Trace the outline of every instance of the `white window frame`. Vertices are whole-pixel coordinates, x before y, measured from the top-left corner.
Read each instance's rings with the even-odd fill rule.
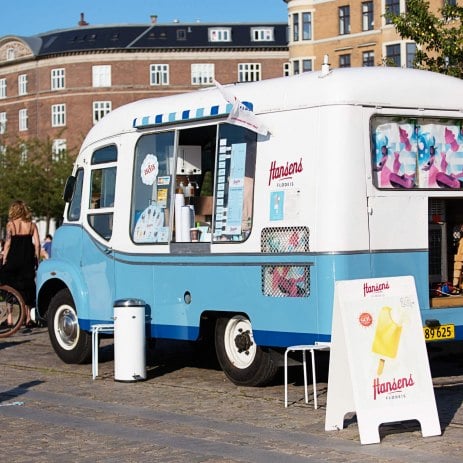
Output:
[[[291,63],[289,62],[285,62],[283,65],[283,76],[290,76],[291,74]]]
[[[28,78],[27,74],[21,74],[19,75],[18,76],[18,95],[22,96],[23,95],[27,95],[28,91]]]
[[[15,59],[16,59],[16,53],[14,48],[8,48],[6,52],[6,59],[7,61],[11,61]]]
[[[7,113],[5,112],[0,112],[0,135],[5,133],[6,132],[7,122]]]
[[[208,34],[209,42],[231,42],[232,40],[232,35],[231,31],[232,31],[230,27],[214,27],[208,29]]]
[[[94,101],[92,106],[93,124],[95,124],[100,120],[107,114],[112,111],[112,102],[110,101]]]
[[[62,68],[51,69],[51,90],[58,90],[65,89],[65,70],[66,69]]]
[[[262,78],[261,63],[238,63],[238,82],[247,82],[260,81]]]
[[[20,108],[18,115],[19,131],[27,131],[28,129],[28,110],[25,108],[21,109]]]
[[[215,67],[214,63],[195,63],[191,65],[191,85],[208,85],[213,83],[215,76]]]
[[[111,65],[93,65],[92,68],[92,83],[93,87],[110,87],[112,83],[111,74]]]
[[[164,64],[156,63],[150,65],[150,85],[154,86],[169,85],[169,64]]]
[[[52,143],[52,160],[57,162],[60,158],[62,153],[67,150],[67,140],[65,139],[54,139]]]
[[[7,97],[7,82],[6,78],[1,78],[0,81],[0,99],[3,99]]]
[[[66,105],[67,104],[64,103],[60,104],[56,104],[51,106],[51,123],[52,127],[62,127],[66,125]]]
[[[265,42],[274,41],[274,27],[266,27],[263,26],[259,27],[251,27],[251,41],[258,42]]]

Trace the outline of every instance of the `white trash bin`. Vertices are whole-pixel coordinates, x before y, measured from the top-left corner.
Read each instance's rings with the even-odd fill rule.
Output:
[[[125,299],[121,300],[117,300],[114,304],[114,381],[132,382],[146,379],[146,358],[145,341],[146,335],[145,316],[146,304],[143,300],[135,299]]]

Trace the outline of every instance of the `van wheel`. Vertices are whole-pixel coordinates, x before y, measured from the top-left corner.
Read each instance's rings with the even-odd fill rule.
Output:
[[[48,328],[50,340],[53,347],[58,356],[66,363],[71,364],[79,364],[88,362],[91,359],[92,351],[91,335],[79,328],[77,313],[73,299],[68,289],[62,289],[53,297],[50,303],[48,313]]]
[[[236,315],[230,318],[219,318],[216,323],[215,334],[215,345],[217,358],[222,369],[227,377],[236,385],[249,386],[262,386],[270,382],[275,376],[278,371],[270,353],[262,348],[256,345],[253,336],[251,321],[243,315]]]

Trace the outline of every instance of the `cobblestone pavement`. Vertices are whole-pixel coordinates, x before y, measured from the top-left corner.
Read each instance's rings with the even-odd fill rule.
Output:
[[[2,439],[1,462],[170,462],[233,463],[238,462],[273,463],[326,462],[426,462],[463,462],[463,364],[460,350],[434,347],[430,352],[435,392],[443,436],[423,438],[417,422],[391,424],[380,427],[381,444],[361,445],[355,417],[346,416],[346,427],[340,431],[324,432],[328,353],[317,353],[319,409],[314,410],[312,399],[308,405],[303,403],[302,368],[294,367],[290,375],[289,395],[291,403],[288,408],[284,408],[284,389],[282,379],[269,387],[261,388],[238,387],[229,382],[221,371],[206,361],[195,346],[188,343],[158,342],[149,366],[147,380],[134,383],[114,382],[113,340],[104,340],[100,349],[100,376],[92,381],[91,365],[66,365],[59,360],[50,346],[46,329],[40,327],[29,334],[17,334],[10,338],[0,340],[0,420]]]

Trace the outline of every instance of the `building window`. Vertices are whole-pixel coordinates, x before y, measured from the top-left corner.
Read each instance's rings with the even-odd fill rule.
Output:
[[[26,95],[27,93],[27,87],[28,81],[27,74],[22,74],[18,76],[18,95]]]
[[[289,62],[287,62],[283,64],[283,76],[286,77],[291,75],[291,66]]]
[[[26,109],[23,109],[19,110],[19,118],[18,116],[19,122],[19,131],[24,131],[28,130],[28,110]]]
[[[199,63],[191,65],[191,85],[201,85],[212,84],[214,79],[215,73],[215,65],[212,63]]]
[[[57,161],[61,159],[62,155],[66,150],[67,148],[67,144],[66,139],[54,139],[52,143],[52,159],[53,161]]]
[[[400,67],[401,65],[401,61],[400,44],[395,44],[391,45],[387,45],[386,48],[386,64],[387,66],[391,66]]]
[[[306,13],[302,13],[302,40],[312,40],[312,14],[307,12]]]
[[[350,6],[346,5],[348,6],[343,6],[339,7],[338,11],[339,13],[339,34],[342,35],[349,34],[350,32]]]
[[[94,102],[93,103],[93,124],[95,124],[100,120],[107,114],[112,111],[112,105],[111,101],[96,101]]]
[[[240,63],[238,66],[238,78],[239,82],[246,82],[257,81],[261,80],[261,67],[260,63]]]
[[[255,27],[251,28],[251,40],[256,42],[261,41],[273,41],[274,39],[274,28],[272,27]]]
[[[212,42],[230,42],[231,40],[231,28],[210,28],[208,32],[209,34],[209,41]]]
[[[0,134],[4,134],[6,131],[7,117],[7,113],[5,112],[0,112]]]
[[[455,0],[444,0],[443,3],[444,6],[457,6],[457,1]]]
[[[6,52],[6,59],[7,61],[11,61],[15,59],[16,58],[16,54],[14,49],[12,48],[8,48]]]
[[[349,54],[339,55],[339,67],[342,68],[351,67],[351,55]]]
[[[396,16],[400,14],[400,0],[385,0],[385,12]],[[386,24],[392,24],[392,20],[388,17],[386,16],[385,20]]]
[[[0,98],[6,98],[7,96],[7,83],[6,78],[2,78],[1,80],[0,78]]]
[[[299,14],[293,14],[292,19],[293,39],[294,42],[299,41]]]
[[[63,68],[58,68],[56,69],[52,69],[51,72],[51,90],[57,90],[64,89],[65,87],[65,69]]]
[[[366,31],[375,29],[374,28],[374,6],[373,1],[365,1],[367,2],[362,2],[362,31]]]
[[[406,66],[409,68],[414,68],[414,62],[416,55],[417,48],[415,42],[410,42],[412,43],[406,43]]]
[[[57,104],[51,106],[52,126],[53,127],[61,127],[66,125],[66,105],[64,104]]]
[[[299,60],[295,60],[292,62],[293,74],[294,75],[296,75],[300,73],[309,72],[313,71],[313,60],[311,59],[303,59]]]
[[[374,52],[372,51],[367,51],[362,53],[362,66],[365,67],[372,67],[375,65],[374,62]]]
[[[163,85],[169,85],[169,64],[150,64],[150,85],[154,85],[158,86]]]
[[[93,87],[111,87],[111,65],[97,65],[92,67],[92,71]]]

